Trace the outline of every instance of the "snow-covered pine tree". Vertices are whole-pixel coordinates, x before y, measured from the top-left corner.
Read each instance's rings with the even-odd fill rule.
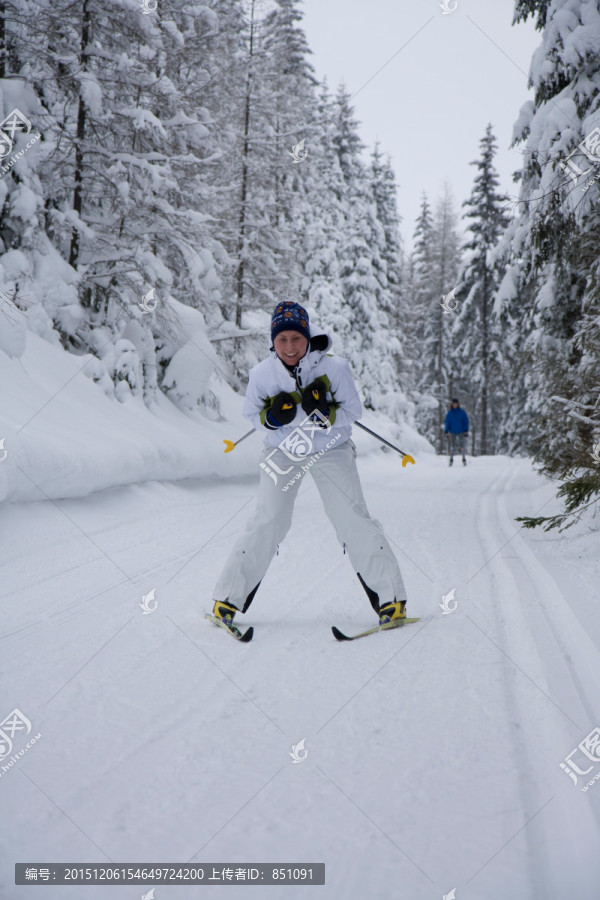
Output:
[[[248,0],[246,51],[246,69],[244,76],[238,153],[239,173],[238,213],[236,217],[236,237],[233,252],[236,262],[235,277],[235,325],[241,327],[244,308],[271,307],[275,299],[270,283],[276,268],[278,244],[274,223],[274,193],[267,193],[272,188],[265,156],[272,134],[264,117],[269,107],[268,82],[264,77],[270,64],[264,50],[263,32],[263,5],[257,0]]]
[[[414,251],[411,246],[411,251],[403,253],[402,262],[402,292],[405,299],[404,314],[404,320],[402,324],[402,336],[404,359],[403,367],[406,373],[406,388],[411,398],[417,399],[417,385],[420,367],[420,360],[419,347],[416,336],[419,324],[418,310],[414,301],[416,290],[415,286],[416,276]]]
[[[314,87],[315,81],[308,58],[310,51],[300,24],[302,16],[298,8],[298,0],[240,0],[232,9],[232,0],[223,0],[229,16],[237,14],[242,24],[241,40],[228,49],[233,55],[223,76],[226,86],[226,103],[218,81],[210,101],[214,114],[221,118],[230,143],[227,156],[220,166],[220,200],[215,211],[215,227],[228,251],[229,263],[224,273],[223,313],[236,327],[255,334],[264,328],[267,316],[278,300],[298,291],[301,273],[295,211],[304,187],[288,152],[300,139],[315,103]],[[265,339],[250,337],[233,341],[238,379],[265,352]]]
[[[159,16],[144,16],[135,4],[108,10],[92,0],[74,6],[60,1],[54,5],[38,0],[38,52],[29,67],[48,111],[47,147],[41,175],[44,186],[47,230],[56,247],[75,272],[82,315],[55,322],[65,344],[78,352],[93,352],[114,382],[116,393],[122,400],[132,392],[150,401],[158,384],[155,353],[156,323],[165,318],[164,328],[175,323],[164,302],[171,290],[183,290],[189,304],[212,310],[218,282],[206,216],[197,211],[210,192],[201,160],[217,150],[201,109],[198,116],[189,89],[189,62],[185,65],[185,40],[177,21],[196,37],[211,30],[215,19],[205,4],[185,4],[180,0],[165,0]],[[155,321],[140,311],[139,302],[151,287],[158,293]],[[93,377],[104,380],[96,367]],[[102,47],[101,51],[90,53],[90,47]]]
[[[420,430],[436,446],[438,442],[438,408],[441,398],[436,393],[434,376],[436,355],[432,337],[434,326],[430,320],[434,304],[439,303],[438,284],[434,269],[434,236],[433,217],[430,204],[425,192],[422,198],[420,211],[413,234],[413,245],[411,255],[412,287],[410,301],[412,312],[410,323],[410,354],[415,374],[416,420]]]
[[[384,232],[384,244],[381,256],[385,267],[387,288],[382,297],[383,302],[390,305],[382,307],[388,322],[388,326],[397,340],[397,351],[393,354],[397,379],[405,392],[409,392],[413,385],[413,374],[407,351],[407,327],[410,316],[409,302],[403,286],[403,250],[400,232],[400,217],[398,212],[396,179],[389,157],[384,157],[377,142],[371,156],[370,172],[372,193],[375,200],[376,213]]]
[[[3,155],[0,162],[0,349],[12,357],[22,356],[26,346],[27,326],[58,344],[58,338],[52,327],[52,317],[41,307],[45,285],[39,285],[40,274],[50,274],[52,266],[48,264],[48,242],[44,233],[43,198],[38,172],[43,140],[43,115],[44,111],[39,97],[26,77],[29,55],[26,44],[29,10],[25,3],[23,9],[3,4],[0,15],[0,121],[4,121],[16,109],[18,115],[12,120],[17,128],[21,124],[23,131],[16,130],[9,139],[12,129],[3,128],[1,146]],[[62,303],[71,307],[76,296],[66,288],[62,297]],[[28,120],[32,130],[26,133]]]
[[[339,268],[338,250],[340,243],[340,234],[344,231],[347,202],[344,197],[345,185],[338,155],[333,142],[336,130],[335,105],[325,80],[319,88],[315,115],[310,130],[306,163],[297,163],[297,178],[302,178],[304,190],[300,195],[295,210],[299,253],[303,271],[300,287],[302,300],[316,313],[319,320],[340,334],[344,327],[343,299]]]
[[[515,23],[534,16],[543,41],[534,56],[529,74],[535,97],[523,107],[515,128],[515,142],[525,143],[518,222],[508,232],[502,249],[509,266],[500,296],[504,309],[520,320],[524,351],[517,358],[513,374],[520,406],[511,411],[516,420],[525,423],[516,438],[534,452],[544,472],[563,481],[558,493],[566,501],[563,515],[523,518],[526,525],[552,526],[572,523],[580,510],[600,494],[600,416],[598,372],[600,364],[598,273],[598,242],[600,238],[600,154],[597,147],[600,134],[600,10],[596,1],[518,0],[515,6]]]
[[[341,339],[337,347],[356,359],[357,373],[368,404],[402,416],[407,402],[398,385],[398,293],[400,284],[393,175],[376,151],[373,170],[360,159],[362,148],[346,92],[314,102],[315,84],[299,19],[299,0],[163,0],[146,16],[134,0],[113,8],[91,0],[70,6],[65,0],[21,0],[28,13],[3,19],[11,70],[34,88],[18,105],[35,111],[36,126],[43,122],[44,142],[0,186],[9,193],[38,166],[32,185],[35,201],[28,195],[2,207],[2,274],[5,280],[18,276],[23,297],[27,278],[39,288],[47,314],[35,316],[35,328],[71,352],[91,357],[84,370],[121,401],[135,394],[150,403],[160,388],[184,409],[195,409],[202,399],[184,373],[194,371],[204,387],[216,358],[205,340],[208,331],[235,381],[231,357],[244,369],[264,352],[264,339],[243,342],[244,354],[231,354],[232,340],[241,327],[263,331],[266,315],[283,292],[299,292]],[[288,151],[305,135],[307,159],[294,164]],[[139,304],[153,287],[156,310],[151,316]],[[42,250],[34,251],[35,229],[39,227]],[[25,242],[28,255],[11,252]],[[195,352],[207,362],[198,369]]]
[[[346,219],[343,231],[338,235],[338,252],[340,283],[344,300],[342,313],[343,321],[341,333],[345,353],[350,357],[362,391],[365,407],[385,411],[393,417],[400,418],[406,410],[407,402],[396,373],[395,359],[402,349],[395,333],[395,325],[390,316],[393,301],[388,283],[385,258],[386,248],[385,230],[377,215],[377,206],[369,174],[361,158],[362,144],[347,89],[341,84],[336,96],[335,111],[336,129],[333,136],[333,144],[337,154],[345,188],[343,205]]]
[[[452,316],[457,308],[456,300],[452,297],[461,263],[461,238],[458,228],[458,215],[450,185],[446,182],[443,193],[436,203],[433,228],[434,236],[434,266],[438,278],[439,308],[442,317],[438,321],[438,343],[440,383],[446,387],[448,401],[454,395],[453,370],[453,349],[450,342]],[[440,422],[444,420],[445,408],[440,413]],[[441,298],[445,298],[444,305]]]
[[[273,189],[275,197],[274,222],[284,242],[282,249],[283,261],[280,272],[281,284],[274,290],[278,297],[297,287],[298,263],[295,247],[297,236],[294,209],[300,194],[306,190],[302,171],[298,168],[308,157],[307,139],[311,144],[311,128],[313,124],[317,82],[309,58],[310,52],[303,29],[299,26],[304,16],[299,8],[301,0],[275,0],[275,7],[266,18],[264,26],[264,50],[269,60],[270,76],[269,132],[272,136],[271,152]],[[291,150],[297,147],[295,159]]]
[[[460,262],[460,239],[457,226],[457,215],[450,187],[446,184],[442,195],[437,201],[431,229],[430,272],[430,283],[434,288],[434,294],[428,306],[423,308],[423,355],[421,361],[422,379],[424,386],[428,385],[431,392],[438,400],[437,409],[433,408],[428,421],[428,436],[436,444],[439,454],[444,451],[443,424],[449,399],[453,394],[454,356],[450,341],[451,318],[455,314],[456,302],[452,297]]]
[[[493,257],[493,250],[509,221],[506,209],[509,198],[498,191],[499,178],[494,166],[496,142],[490,123],[480,143],[481,157],[472,163],[478,169],[470,199],[462,203],[466,210],[463,217],[471,221],[468,226],[470,236],[465,245],[466,257],[457,278],[456,298],[459,303],[452,330],[453,356],[457,363],[453,376],[455,390],[472,402],[471,416],[479,441],[478,452],[484,454],[495,452],[499,415],[505,400],[503,356],[503,338],[501,321],[494,311],[494,299],[503,274],[502,262]]]

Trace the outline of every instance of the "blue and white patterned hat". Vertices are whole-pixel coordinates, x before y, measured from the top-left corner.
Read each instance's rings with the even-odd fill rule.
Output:
[[[292,330],[301,333],[306,339],[310,341],[309,318],[307,311],[298,303],[291,301],[283,301],[277,305],[272,316],[271,331],[271,338],[272,342],[279,333],[285,330]]]

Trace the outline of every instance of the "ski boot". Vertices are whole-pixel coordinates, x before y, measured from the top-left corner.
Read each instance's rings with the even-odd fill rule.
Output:
[[[449,459],[449,466],[452,466],[453,464],[453,459],[452,455]]]
[[[216,601],[212,613],[214,617],[219,619],[227,625],[231,626],[236,612],[240,610],[226,601]]]
[[[466,466],[467,464],[466,458],[463,456],[462,460],[463,464],[463,466]]]
[[[390,622],[394,620],[402,619],[406,618],[406,601],[394,601],[382,605],[379,610],[379,624],[382,625]]]

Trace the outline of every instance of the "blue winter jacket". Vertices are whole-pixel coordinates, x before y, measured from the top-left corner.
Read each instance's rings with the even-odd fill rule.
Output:
[[[469,420],[465,410],[460,407],[456,408],[451,408],[448,412],[445,419],[445,433],[458,434],[468,432],[469,428]]]

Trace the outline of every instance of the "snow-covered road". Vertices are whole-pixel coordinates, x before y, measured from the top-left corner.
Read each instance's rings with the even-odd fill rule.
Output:
[[[248,479],[129,486],[74,500],[5,506],[2,515],[2,717],[19,708],[42,737],[0,777],[3,817],[0,898],[20,900],[35,889],[14,886],[13,865],[17,862],[326,863],[325,887],[262,887],[260,897],[400,898],[406,900],[439,900],[454,889],[456,900],[597,900],[599,894],[600,782],[583,793],[559,765],[600,723],[600,608],[597,601],[598,563],[584,534],[567,543],[561,536],[520,532],[513,516],[552,508],[554,488],[533,474],[529,461],[499,457],[470,460],[469,467],[449,469],[444,459],[425,457],[403,470],[394,454],[373,453],[358,460],[367,502],[398,553],[417,624],[350,644],[335,643],[329,626],[356,631],[372,623],[373,612],[327,521],[311,478],[300,488],[292,530],[276,557],[243,624],[255,624],[255,641],[243,647],[203,620],[217,573],[251,506],[256,484]],[[43,900],[141,897],[144,889],[134,886],[44,887]],[[160,886],[155,899],[204,897],[210,887]],[[138,604],[154,588],[158,607],[145,616]],[[454,588],[456,609],[444,615],[438,604]],[[303,739],[308,754],[295,765],[289,751]],[[26,742],[17,734],[15,751]]]

